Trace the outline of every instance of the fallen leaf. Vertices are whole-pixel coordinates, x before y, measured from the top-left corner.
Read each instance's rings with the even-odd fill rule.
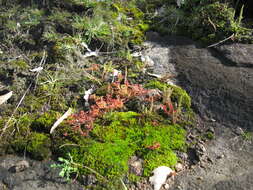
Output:
[[[0,105],[7,101],[12,95],[14,93],[12,91],[8,92],[8,93],[1,96],[0,97]]]

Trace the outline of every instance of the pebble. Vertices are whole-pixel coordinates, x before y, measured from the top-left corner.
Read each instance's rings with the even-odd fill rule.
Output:
[[[143,172],[143,165],[142,167],[143,163],[143,160],[135,156],[133,156],[129,161],[129,167],[130,173],[132,173],[138,176],[141,176]]]
[[[237,127],[234,132],[238,135],[240,135],[244,134],[244,132],[242,128],[238,127]]]
[[[210,129],[209,127],[207,131],[212,133],[216,132],[215,131],[213,127],[210,127]]]
[[[164,187],[164,189],[168,190],[170,187],[170,185],[169,184],[165,184]]]
[[[203,180],[203,177],[199,177],[201,176],[197,177],[197,180]]]
[[[25,170],[30,167],[29,162],[25,160],[23,160],[18,162],[15,164],[15,165],[9,168],[9,171],[14,173],[21,172]]]
[[[179,153],[179,158],[180,156],[181,160],[185,161],[188,160],[188,154],[186,153]]]
[[[184,168],[183,164],[179,163],[177,163],[175,167],[177,173],[178,172],[179,172],[183,170]]]
[[[221,159],[225,157],[224,156],[223,154],[220,155],[219,156],[218,154],[217,159]]]

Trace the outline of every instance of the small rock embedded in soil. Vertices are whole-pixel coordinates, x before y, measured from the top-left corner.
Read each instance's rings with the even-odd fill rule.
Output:
[[[93,175],[84,175],[86,176],[82,176],[82,182],[85,186],[89,186],[95,184],[97,182],[97,178]]]
[[[238,127],[237,126],[234,132],[238,135],[240,135],[244,134],[244,132],[242,128]]]
[[[143,172],[143,165],[142,167],[143,163],[143,160],[135,156],[133,156],[129,161],[129,169],[130,173],[132,173],[138,176],[141,176]]]
[[[24,160],[17,162],[15,165],[9,168],[9,171],[13,173],[21,172],[27,169],[28,167],[29,169],[29,162],[25,160]]]
[[[179,163],[177,163],[175,167],[177,173],[178,172],[179,172],[183,170],[184,168],[183,164]]]
[[[154,169],[152,173],[154,174],[153,176],[149,178],[150,183],[154,186],[154,190],[160,190],[160,188],[161,188],[163,184],[165,184],[167,177],[170,176],[170,177],[175,175],[175,172],[170,168],[165,166],[161,166],[159,167],[155,169]]]

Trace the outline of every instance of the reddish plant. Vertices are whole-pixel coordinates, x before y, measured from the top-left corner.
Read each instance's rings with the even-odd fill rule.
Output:
[[[106,96],[100,96],[92,95],[88,98],[94,103],[90,107],[90,111],[81,111],[78,113],[72,115],[72,119],[68,122],[74,127],[75,130],[80,132],[81,134],[86,136],[92,130],[94,121],[99,117],[100,117],[107,112],[124,108],[124,103],[130,99],[134,97],[142,97],[140,101],[149,102],[150,104],[150,110],[153,111],[154,101],[155,101],[162,97],[157,93],[153,92],[150,90],[144,88],[139,84],[130,84],[127,80],[124,84],[120,84],[120,82],[115,82],[111,83],[108,87]],[[175,118],[177,110],[175,110],[171,102],[172,101],[168,101],[163,104],[159,107],[168,115],[172,117],[173,124],[176,120]],[[159,148],[157,143],[155,145],[148,147],[151,149],[156,147]]]
[[[119,109],[123,107],[124,105],[124,99],[122,99],[117,96],[116,98],[112,98],[110,94],[104,97],[98,97],[94,95],[90,98],[95,101],[94,105],[92,105],[89,111],[80,111],[79,113],[75,114],[72,115],[72,120],[68,121],[70,122],[68,123],[74,126],[74,130],[78,131],[81,134],[85,136],[93,129],[93,124],[95,120],[96,119],[105,113],[109,111]]]
[[[157,142],[152,145],[150,146],[147,146],[148,149],[153,150],[160,148],[160,143]]]

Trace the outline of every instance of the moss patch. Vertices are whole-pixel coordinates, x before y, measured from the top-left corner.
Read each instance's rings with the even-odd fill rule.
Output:
[[[105,115],[102,123],[108,123],[102,125],[98,122],[88,138],[77,147],[73,147],[71,154],[74,161],[82,165],[87,166],[98,172],[100,174],[109,179],[117,179],[126,175],[128,171],[128,161],[132,155],[137,155],[144,159],[144,172],[143,176],[149,176],[154,168],[161,165],[166,165],[172,167],[177,163],[177,157],[174,151],[179,150],[183,151],[186,147],[185,138],[185,130],[177,125],[170,125],[162,124],[158,126],[155,126],[141,117],[141,115],[135,112],[113,112]],[[153,144],[159,144],[159,147],[152,149]],[[90,171],[84,170],[84,173]]]

